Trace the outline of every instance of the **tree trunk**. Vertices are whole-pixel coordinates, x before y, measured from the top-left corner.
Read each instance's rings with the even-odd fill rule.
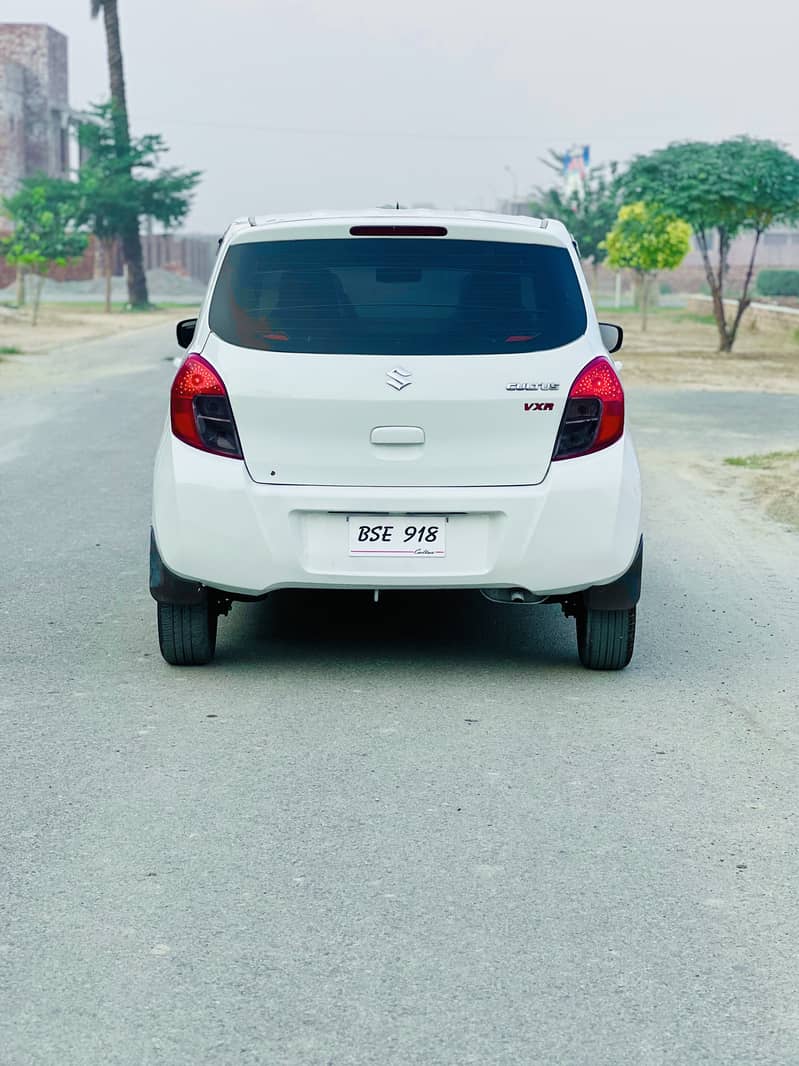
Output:
[[[42,291],[45,278],[45,274],[38,274],[34,290],[32,313],[32,325],[35,326],[38,320],[38,315]]]
[[[105,312],[110,314],[111,308],[111,292],[114,251],[115,241],[103,241],[104,272],[105,284]]]
[[[755,260],[762,230],[758,229],[755,233],[755,237],[742,292],[732,325],[728,332],[728,339],[729,345],[724,351],[731,351],[737,334],[740,323],[745,312],[751,304],[751,300],[748,295],[754,268]]]
[[[98,280],[105,277],[105,252],[104,241],[95,235],[92,239],[93,255],[93,279]]]
[[[122,242],[123,256],[125,260],[129,303],[134,308],[145,308],[149,306],[149,298],[145,273],[143,265],[143,257],[138,224],[138,218],[134,218],[122,235]]]
[[[19,309],[25,305],[25,272],[24,267],[20,264],[18,264],[16,270],[16,305]]]
[[[728,342],[726,319],[722,292],[717,285],[714,284],[711,289],[714,316],[716,321],[719,337],[719,352],[728,351]]]
[[[103,12],[106,37],[111,97],[113,103],[118,113],[118,120],[121,130],[122,138],[125,143],[129,142],[129,132],[123,62],[117,5],[117,0],[103,0]]]
[[[641,308],[641,279],[639,273],[634,270],[632,275],[631,284],[632,307],[639,312]]]
[[[127,153],[130,143],[129,124],[127,110],[123,63],[117,6],[117,0],[103,0],[103,12],[106,36],[111,98],[113,107],[115,138],[118,153],[122,155]],[[137,217],[132,219],[122,235],[122,248],[125,261],[129,303],[135,309],[149,306],[146,278],[142,262],[142,252]]]
[[[650,280],[647,274],[642,273],[640,276],[640,294],[641,316],[641,324],[642,332],[647,332],[648,314],[649,292]]]
[[[723,299],[723,273],[720,281],[716,276],[711,263],[705,231],[696,231],[697,241],[703,261],[706,277],[711,294],[713,306],[713,312],[719,336],[719,352],[728,350],[728,334]],[[722,238],[720,231],[720,250]]]
[[[730,243],[730,237],[724,227],[718,227],[717,231],[719,239],[718,268],[717,274],[718,282],[718,298],[721,317],[724,323],[724,335],[720,339],[719,352],[730,352],[732,345],[732,341],[724,307],[724,286],[729,264],[728,260]]]

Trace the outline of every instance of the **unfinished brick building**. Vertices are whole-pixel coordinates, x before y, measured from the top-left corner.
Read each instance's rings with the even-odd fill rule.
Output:
[[[0,200],[16,191],[21,180],[39,171],[58,177],[74,176],[81,161],[76,135],[79,122],[88,116],[70,109],[68,90],[68,44],[66,36],[44,24],[0,23]],[[160,268],[207,282],[216,252],[216,237],[154,234],[142,237],[145,268],[149,270]],[[57,280],[83,280],[92,278],[100,264],[93,239],[82,258],[63,267],[54,267],[48,275]],[[17,271],[0,256],[0,290],[12,284]],[[124,273],[120,249],[114,257],[114,274]],[[0,230],[10,228],[10,223],[0,215]]]
[[[23,178],[42,172],[55,177],[68,177],[78,164],[76,115],[70,111],[68,89],[68,45],[66,36],[46,24],[0,23],[0,198],[14,194]],[[79,262],[53,271],[52,277],[92,277],[93,249]],[[0,258],[0,288],[10,285],[17,271]],[[0,214],[0,231],[10,228],[10,222]]]
[[[68,69],[67,38],[49,26],[42,24],[0,23],[0,197],[14,193],[21,179],[41,170],[53,176],[66,176],[70,168],[70,112],[68,94]]]

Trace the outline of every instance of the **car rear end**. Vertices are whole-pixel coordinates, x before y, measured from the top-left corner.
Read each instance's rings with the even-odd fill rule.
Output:
[[[423,216],[382,212],[358,217],[329,216],[239,225],[228,234],[187,357],[173,384],[170,413],[155,463],[154,549],[163,572],[219,598],[259,597],[279,588],[476,588],[507,602],[560,601],[578,615],[587,589],[614,586],[633,566],[640,546],[640,485],[635,454],[624,424],[624,394],[607,353],[571,240],[561,224],[501,217]]]

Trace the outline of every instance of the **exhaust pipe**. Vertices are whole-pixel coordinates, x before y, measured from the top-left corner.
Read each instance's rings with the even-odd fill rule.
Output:
[[[539,596],[525,589],[515,587],[513,588],[489,588],[480,590],[483,596],[491,602],[506,604],[526,604],[530,605],[541,604],[547,602],[547,597]]]

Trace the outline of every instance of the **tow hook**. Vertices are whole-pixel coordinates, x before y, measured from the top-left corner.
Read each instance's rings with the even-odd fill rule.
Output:
[[[566,618],[577,618],[581,611],[582,605],[582,598],[568,597],[561,601],[562,612]]]
[[[227,616],[231,609],[233,602],[232,598],[224,595],[218,595],[215,599],[215,608],[217,615],[222,615]]]

